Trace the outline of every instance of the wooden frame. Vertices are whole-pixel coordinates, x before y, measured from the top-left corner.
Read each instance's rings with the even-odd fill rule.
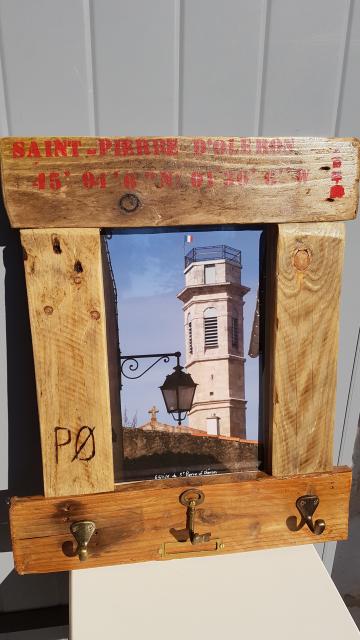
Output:
[[[320,499],[319,513],[327,524],[321,540],[343,539],[347,533],[347,516],[351,471],[332,468],[339,302],[344,242],[344,221],[354,218],[358,201],[359,143],[356,139],[276,138],[147,138],[15,139],[3,139],[1,159],[4,198],[10,222],[21,231],[35,363],[43,462],[45,498],[14,499],[11,508],[11,527],[17,571],[24,572],[50,571],[169,557],[304,543],[317,539],[309,529],[294,530],[287,521],[296,515],[295,501],[298,496],[314,492]],[[111,441],[120,427],[114,343],[113,311],[99,228],[220,224],[267,224],[265,361],[264,380],[267,474],[233,474],[200,481],[181,480],[124,484],[114,490],[113,456],[120,460],[120,443]],[[199,527],[211,523],[213,537],[223,542],[217,547],[197,545],[166,552],[175,541],[170,530],[180,526],[186,514],[177,498],[187,486],[203,487],[207,502],[198,511]],[[81,565],[72,550],[69,525],[79,519],[95,519],[98,534],[89,543],[89,560]]]

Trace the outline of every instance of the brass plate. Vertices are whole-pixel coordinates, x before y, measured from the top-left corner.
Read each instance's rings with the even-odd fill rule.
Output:
[[[216,554],[224,550],[225,545],[220,538],[214,538],[208,542],[200,545],[193,545],[189,542],[166,542],[162,543],[159,549],[159,554],[162,559],[169,559],[174,557],[194,554],[195,555],[209,555]]]

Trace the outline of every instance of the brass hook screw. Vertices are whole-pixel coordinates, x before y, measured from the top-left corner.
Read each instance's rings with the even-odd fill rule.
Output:
[[[75,539],[77,543],[77,547],[74,554],[78,555],[80,561],[86,561],[88,558],[88,545],[91,538],[95,531],[96,527],[95,523],[92,521],[79,521],[71,524],[70,530]]]

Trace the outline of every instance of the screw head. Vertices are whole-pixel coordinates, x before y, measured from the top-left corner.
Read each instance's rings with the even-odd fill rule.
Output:
[[[134,212],[140,205],[140,201],[138,197],[134,194],[132,193],[125,193],[120,199],[119,204],[120,208],[124,213],[129,214]]]

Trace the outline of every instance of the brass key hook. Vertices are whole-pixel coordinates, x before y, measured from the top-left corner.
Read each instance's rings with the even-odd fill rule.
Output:
[[[196,507],[204,502],[205,497],[203,491],[196,489],[189,489],[182,493],[179,499],[181,504],[187,508],[187,517],[186,528],[188,532],[188,537],[190,538],[191,544],[197,544],[210,541],[211,533],[199,534],[194,531],[195,527],[195,517]]]
[[[312,517],[318,506],[319,502],[318,496],[314,495],[305,495],[298,498],[296,502],[296,506],[301,516],[301,521],[297,528],[299,530],[306,524],[313,534],[317,535],[321,535],[325,529],[326,525],[324,519],[317,519],[314,523]]]
[[[75,539],[77,543],[77,547],[75,551],[74,555],[78,555],[80,561],[86,561],[88,557],[88,544],[92,536],[95,531],[96,527],[95,523],[92,521],[79,521],[71,524],[70,530]]]

